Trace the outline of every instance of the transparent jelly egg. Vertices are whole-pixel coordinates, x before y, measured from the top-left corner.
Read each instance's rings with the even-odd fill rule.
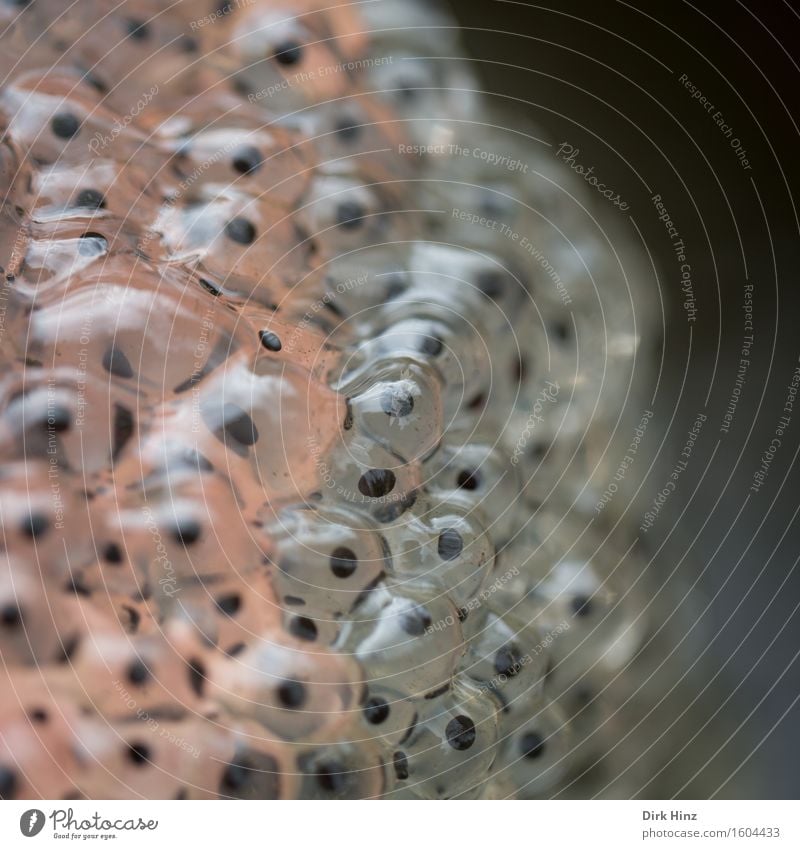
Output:
[[[431,597],[418,593],[412,594],[410,588],[398,588],[380,585],[351,613],[351,619],[344,624],[336,649],[350,653],[361,663],[368,685],[373,682],[396,690],[410,696],[420,697],[448,686],[464,648],[457,608],[443,595]]]
[[[473,684],[459,678],[446,693],[429,700],[420,707],[420,718],[409,739],[395,751],[393,760],[400,787],[406,787],[422,798],[436,799],[447,798],[469,798],[482,782],[497,755],[497,719],[496,706],[492,699]]]

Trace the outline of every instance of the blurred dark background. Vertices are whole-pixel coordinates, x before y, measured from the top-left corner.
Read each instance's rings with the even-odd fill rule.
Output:
[[[454,0],[450,5],[464,28],[463,38],[488,95],[542,126],[556,146],[567,140],[630,204],[629,213],[657,267],[667,312],[666,337],[646,340],[657,364],[663,353],[665,368],[653,408],[667,440],[648,457],[656,461],[644,487],[661,488],[699,411],[709,416],[681,482],[647,539],[652,585],[666,603],[668,641],[648,662],[660,668],[659,688],[670,695],[669,706],[649,717],[646,734],[669,764],[643,796],[800,798],[797,764],[800,760],[800,588],[798,518],[800,483],[796,462],[800,438],[800,400],[758,492],[749,489],[776,432],[800,351],[798,300],[800,247],[797,201],[800,104],[800,11],[798,4],[776,0],[702,0],[693,4],[676,0],[557,0],[535,4],[502,0]],[[672,244],[650,198],[660,194],[684,240],[692,268],[697,319],[688,324]],[[729,432],[720,430],[734,391],[744,336],[744,285],[752,282],[753,336],[750,359]],[[713,116],[717,111],[746,151],[747,170]],[[708,112],[679,80],[684,73],[715,107]],[[690,709],[677,724],[672,721],[688,705]],[[653,310],[661,310],[654,288]]]

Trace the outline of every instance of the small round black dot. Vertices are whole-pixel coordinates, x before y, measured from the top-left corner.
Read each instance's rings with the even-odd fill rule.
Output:
[[[78,207],[93,209],[103,209],[105,206],[105,200],[103,194],[93,189],[83,189],[77,196],[74,204]]]
[[[266,349],[273,352],[279,352],[282,348],[282,344],[278,335],[271,331],[263,330],[259,332],[259,336],[262,346]]]
[[[349,144],[355,142],[361,134],[363,128],[350,118],[345,117],[340,119],[335,126],[335,131],[338,137],[344,142]]]
[[[579,617],[586,617],[591,613],[592,603],[588,597],[581,595],[577,595],[571,601],[571,605],[574,616]]]
[[[318,637],[318,629],[316,623],[311,619],[307,617],[295,617],[290,621],[289,630],[292,635],[304,641],[313,642]]]
[[[5,628],[16,628],[22,625],[23,618],[22,613],[18,605],[13,603],[7,603],[0,610],[0,624]]]
[[[237,593],[231,593],[216,599],[216,605],[220,612],[229,616],[233,616],[240,610],[242,602],[241,596]]]
[[[277,692],[278,699],[281,705],[288,709],[298,709],[303,705],[306,699],[306,691],[304,685],[298,681],[286,680],[279,685]]]
[[[463,548],[463,540],[460,534],[454,529],[445,529],[439,534],[437,546],[437,551],[440,557],[445,560],[453,560],[457,558],[461,555]]]
[[[385,496],[393,490],[396,483],[396,476],[390,469],[371,469],[364,473],[358,481],[358,488],[362,495],[372,498],[379,498]]]
[[[569,338],[570,334],[570,328],[568,324],[564,322],[557,322],[552,325],[552,330],[558,341],[563,342]]]
[[[343,766],[338,762],[334,761],[325,761],[319,763],[316,768],[316,780],[321,789],[328,793],[337,794],[343,793],[346,789],[347,785],[347,772]]]
[[[494,299],[498,298],[502,294],[504,287],[504,282],[501,273],[497,271],[485,271],[478,275],[477,284],[481,292],[489,298]]]
[[[528,732],[521,737],[520,742],[520,749],[521,753],[525,758],[534,759],[541,757],[545,749],[545,743],[541,735],[536,732]]]
[[[393,276],[387,281],[385,298],[387,300],[391,300],[397,297],[407,290],[408,285],[406,280],[399,276]]]
[[[516,676],[522,667],[522,662],[518,651],[514,645],[510,644],[499,649],[495,656],[494,663],[494,668],[499,675],[504,675],[510,677]]]
[[[80,255],[89,257],[108,252],[108,241],[103,235],[92,232],[88,232],[81,235],[79,239],[77,248]]]
[[[275,60],[280,64],[284,66],[291,66],[301,62],[304,47],[297,41],[289,40],[276,46],[274,56]]]
[[[125,379],[130,378],[134,376],[134,371],[129,360],[120,349],[113,345],[105,351],[102,360],[102,366],[106,371],[115,376]]]
[[[214,297],[219,297],[221,294],[221,289],[214,284],[210,281],[204,278],[200,278],[199,282],[202,287]]]
[[[106,545],[103,553],[103,557],[105,561],[111,564],[117,565],[123,562],[123,554],[119,545],[113,542]]]
[[[148,24],[143,21],[135,19],[128,19],[126,22],[126,28],[129,35],[132,39],[140,41],[146,40],[150,34],[150,29]]]
[[[246,218],[238,216],[232,219],[225,225],[225,234],[234,242],[244,245],[249,245],[255,240],[256,232],[254,225]]]
[[[48,718],[48,712],[42,708],[34,708],[28,711],[28,715],[31,721],[39,724],[47,722]]]
[[[474,722],[468,717],[464,715],[458,715],[451,720],[447,725],[445,731],[447,741],[452,748],[461,751],[470,748],[474,743],[476,739],[476,734]]]
[[[233,168],[239,173],[243,175],[249,174],[257,170],[263,164],[263,159],[259,151],[256,147],[248,145],[238,150],[234,155],[232,162]]]
[[[404,417],[410,415],[414,408],[414,399],[411,393],[406,389],[395,386],[385,388],[381,396],[380,401],[383,412],[390,417]]]
[[[400,619],[400,625],[405,632],[411,636],[422,636],[432,624],[432,619],[426,608],[421,605],[413,605],[401,614]]]
[[[189,684],[194,693],[199,697],[203,697],[203,689],[206,678],[205,666],[199,660],[193,659],[188,661],[189,671]]]
[[[26,536],[35,539],[42,537],[46,533],[49,528],[49,522],[46,516],[38,513],[32,513],[22,521],[21,532]]]
[[[51,121],[51,128],[54,134],[60,138],[67,139],[74,137],[80,131],[80,123],[77,117],[73,114],[69,112],[63,112],[55,115]]]
[[[179,49],[186,53],[193,53],[197,51],[199,47],[197,39],[191,36],[185,35],[179,39],[178,44]]]
[[[251,417],[243,410],[234,404],[226,403],[223,409],[223,429],[225,433],[241,445],[248,446],[254,445],[259,440],[259,433]]]
[[[420,347],[421,351],[429,356],[434,357],[441,353],[443,346],[442,340],[435,336],[426,336],[421,340]]]
[[[371,697],[364,706],[364,713],[368,723],[376,725],[381,724],[388,719],[390,712],[390,707],[384,698],[377,697]]]
[[[404,780],[408,779],[409,773],[408,760],[406,755],[401,751],[396,751],[393,756],[393,764],[396,776],[398,780]]]
[[[227,765],[221,780],[221,792],[223,796],[240,790],[247,782],[253,772],[253,767],[250,761],[244,755]]]
[[[142,685],[149,679],[150,675],[148,668],[140,658],[132,662],[128,668],[127,673],[128,680],[135,685]]]
[[[464,469],[457,476],[456,482],[458,487],[468,491],[472,491],[476,489],[480,486],[481,480],[480,474],[476,470],[470,469]]]
[[[47,412],[46,427],[57,433],[61,433],[69,431],[72,425],[72,416],[69,409],[61,405],[57,405]]]
[[[337,578],[345,579],[350,577],[356,570],[358,561],[356,555],[351,549],[344,547],[338,547],[331,553],[330,560],[330,569]]]
[[[0,765],[0,799],[9,800],[13,798],[17,790],[18,782],[16,774],[12,769],[4,765]]]
[[[344,229],[349,230],[353,230],[359,228],[363,222],[365,210],[362,204],[354,200],[345,200],[340,203],[337,208],[337,224]]]
[[[175,540],[185,546],[191,545],[195,543],[200,539],[202,532],[202,528],[199,522],[193,519],[186,518],[178,522],[173,531],[173,536]]]
[[[127,754],[130,761],[135,765],[140,767],[145,765],[150,759],[150,750],[148,746],[140,742],[129,743]]]
[[[417,86],[412,81],[406,80],[402,80],[398,83],[397,92],[398,98],[407,103],[411,103],[417,98],[418,92]]]

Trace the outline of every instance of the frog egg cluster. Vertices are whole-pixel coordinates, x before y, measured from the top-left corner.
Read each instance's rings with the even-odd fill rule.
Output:
[[[455,26],[427,2],[323,3],[311,0],[198,3],[36,0],[1,4],[0,261],[3,275],[0,335],[0,516],[4,533],[0,569],[0,798],[464,798],[548,795],[603,756],[616,677],[637,650],[642,632],[636,560],[601,546],[602,535],[569,505],[591,463],[584,450],[586,432],[607,433],[630,388],[638,337],[632,330],[631,282],[575,208],[582,193],[529,130],[504,131],[459,54]]]

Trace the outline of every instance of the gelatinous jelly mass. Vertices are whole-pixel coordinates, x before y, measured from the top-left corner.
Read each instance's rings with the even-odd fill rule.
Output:
[[[428,0],[329,4],[311,0],[200,1],[0,2],[0,139],[2,300],[0,316],[0,505],[3,539],[0,567],[0,798],[92,798],[491,797],[547,795],[596,758],[597,729],[613,741],[613,679],[635,653],[643,629],[636,598],[637,563],[601,547],[602,534],[573,506],[592,469],[586,434],[609,434],[629,386],[638,337],[631,327],[631,281],[581,212],[582,187],[554,168],[551,153],[532,130],[506,131],[458,51],[456,29]]]

